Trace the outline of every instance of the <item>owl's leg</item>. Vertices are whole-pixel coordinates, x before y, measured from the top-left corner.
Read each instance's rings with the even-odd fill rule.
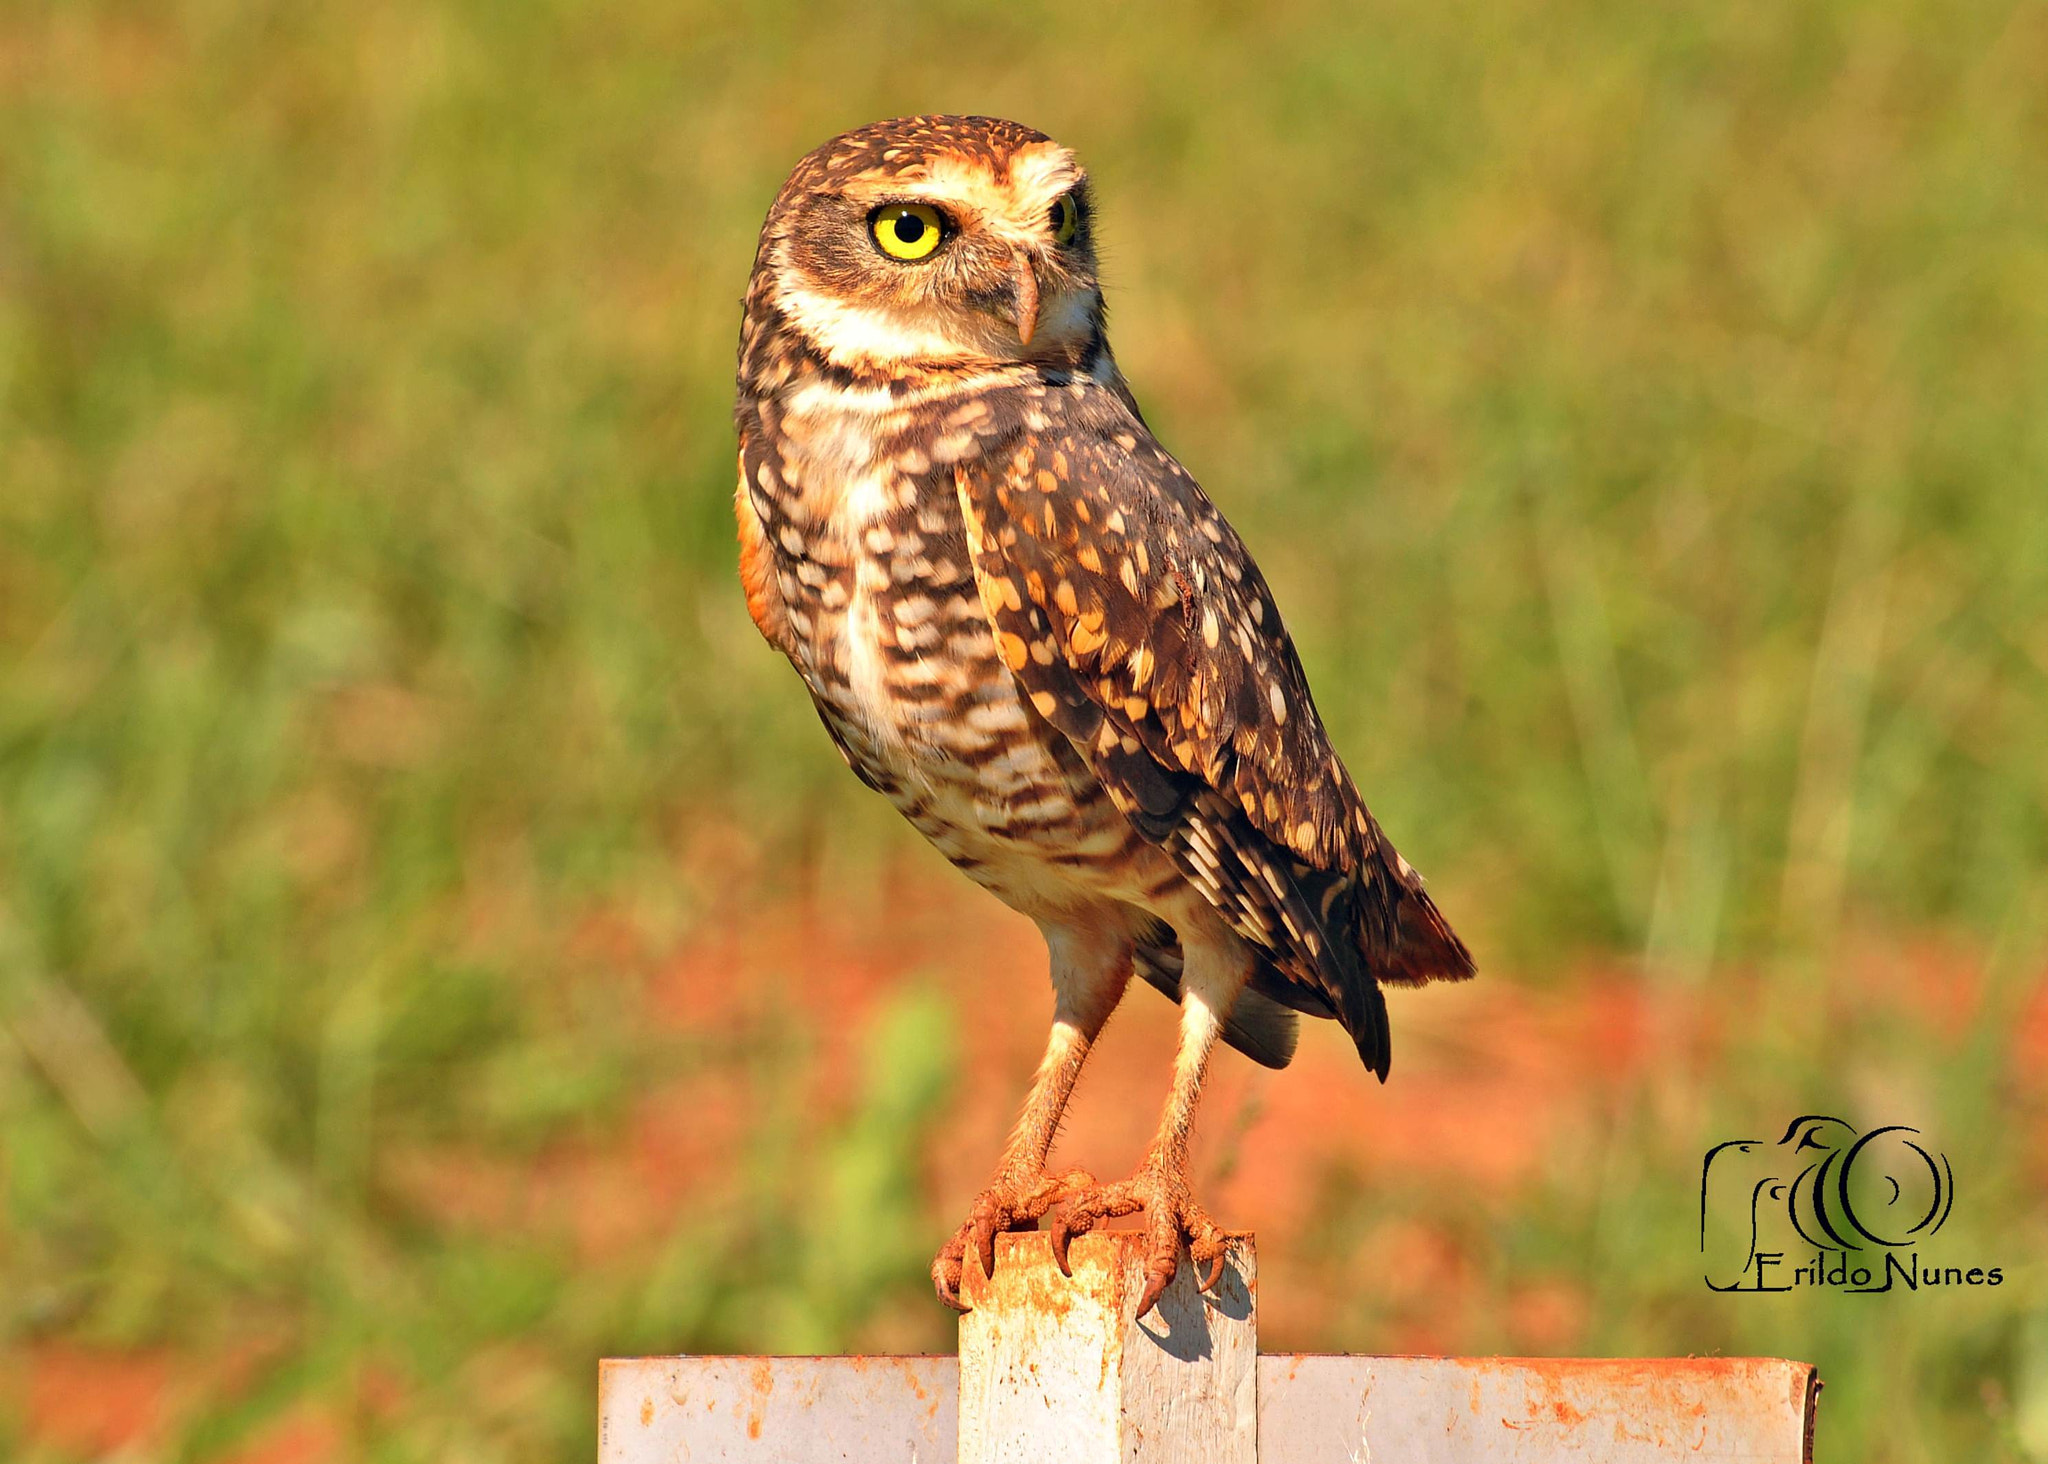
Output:
[[[1228,1237],[1193,1199],[1187,1174],[1190,1133],[1208,1063],[1224,1019],[1251,972],[1251,956],[1234,936],[1220,932],[1208,940],[1183,935],[1185,959],[1179,1044],[1170,1092],[1157,1134],[1137,1172],[1124,1181],[1088,1189],[1054,1215],[1049,1228],[1053,1253],[1063,1272],[1071,1274],[1067,1253],[1070,1236],[1091,1230],[1103,1220],[1143,1211],[1150,1243],[1146,1263],[1147,1284],[1134,1315],[1142,1316],[1153,1307],[1177,1271],[1178,1253],[1184,1242],[1195,1265],[1204,1268],[1201,1289],[1212,1290],[1221,1278]]]
[[[965,1257],[978,1253],[986,1276],[993,1274],[996,1235],[1030,1227],[1056,1205],[1095,1184],[1092,1176],[1080,1170],[1049,1176],[1045,1167],[1065,1108],[1090,1049],[1122,995],[1131,975],[1131,947],[1124,935],[1046,925],[1056,999],[1055,1015],[1049,1044],[991,1183],[977,1196],[964,1223],[935,1258],[930,1271],[940,1301],[957,1310],[965,1310],[960,1293]]]

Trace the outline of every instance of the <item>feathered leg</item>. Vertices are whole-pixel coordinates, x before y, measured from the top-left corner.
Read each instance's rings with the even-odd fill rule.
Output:
[[[1209,939],[1187,938],[1179,1044],[1170,1091],[1157,1134],[1137,1172],[1125,1181],[1087,1189],[1053,1217],[1049,1230],[1054,1254],[1063,1271],[1071,1274],[1067,1254],[1069,1238],[1092,1229],[1102,1220],[1144,1211],[1150,1243],[1146,1265],[1147,1285],[1135,1313],[1140,1317],[1152,1308],[1178,1269],[1178,1251],[1185,1242],[1194,1263],[1204,1268],[1203,1290],[1213,1289],[1222,1275],[1226,1235],[1192,1198],[1187,1174],[1190,1133],[1207,1066],[1224,1019],[1251,971],[1250,957],[1235,937],[1220,932]]]
[[[993,1180],[974,1201],[967,1219],[934,1260],[930,1271],[939,1299],[956,1310],[966,1310],[959,1297],[965,1256],[979,1254],[985,1274],[993,1274],[996,1235],[1030,1227],[1056,1205],[1095,1184],[1084,1170],[1049,1176],[1045,1168],[1062,1116],[1090,1049],[1122,995],[1132,972],[1129,940],[1092,931],[1045,927],[1056,997],[1055,1016],[1049,1043],[1019,1118],[1004,1149]]]

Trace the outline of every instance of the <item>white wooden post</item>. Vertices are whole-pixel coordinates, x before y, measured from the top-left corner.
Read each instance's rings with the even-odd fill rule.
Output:
[[[1114,1232],[1077,1237],[1070,1248],[1071,1279],[1057,1270],[1046,1235],[1030,1233],[999,1238],[995,1278],[983,1276],[978,1258],[970,1258],[964,1298],[974,1308],[960,1321],[959,1464],[1179,1464],[1257,1464],[1256,1262],[1250,1236],[1234,1237],[1215,1293],[1200,1294],[1194,1267],[1186,1256],[1155,1310],[1142,1319],[1131,1315],[1144,1288],[1145,1236]]]
[[[1256,1266],[1250,1237],[1235,1238],[1219,1295],[1199,1296],[1187,1260],[1154,1315],[1131,1316],[1143,1287],[1141,1238],[1117,1232],[1075,1240],[1072,1280],[1058,1273],[1043,1235],[1003,1238],[992,1283],[970,1259],[960,1357],[713,1357],[610,1360],[600,1365],[600,1464],[1164,1464],[1411,1464],[1669,1464],[1810,1464],[1818,1380],[1810,1364],[1767,1358],[1565,1359],[1256,1355]]]

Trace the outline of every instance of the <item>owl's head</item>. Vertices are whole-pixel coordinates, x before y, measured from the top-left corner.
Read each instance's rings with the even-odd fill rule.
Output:
[[[885,373],[919,365],[1025,360],[1078,365],[1100,332],[1101,317],[1086,176],[1071,153],[1035,130],[1002,119],[922,115],[872,124],[835,137],[801,160],[784,185],[764,224],[748,301],[773,307],[815,349],[841,368]]]

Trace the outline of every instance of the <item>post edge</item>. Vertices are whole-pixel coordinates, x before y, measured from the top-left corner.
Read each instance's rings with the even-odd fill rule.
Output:
[[[1805,1364],[1805,1382],[1803,1408],[1803,1427],[1802,1464],[1813,1464],[1818,1402],[1823,1384],[1817,1367],[1811,1364]]]

